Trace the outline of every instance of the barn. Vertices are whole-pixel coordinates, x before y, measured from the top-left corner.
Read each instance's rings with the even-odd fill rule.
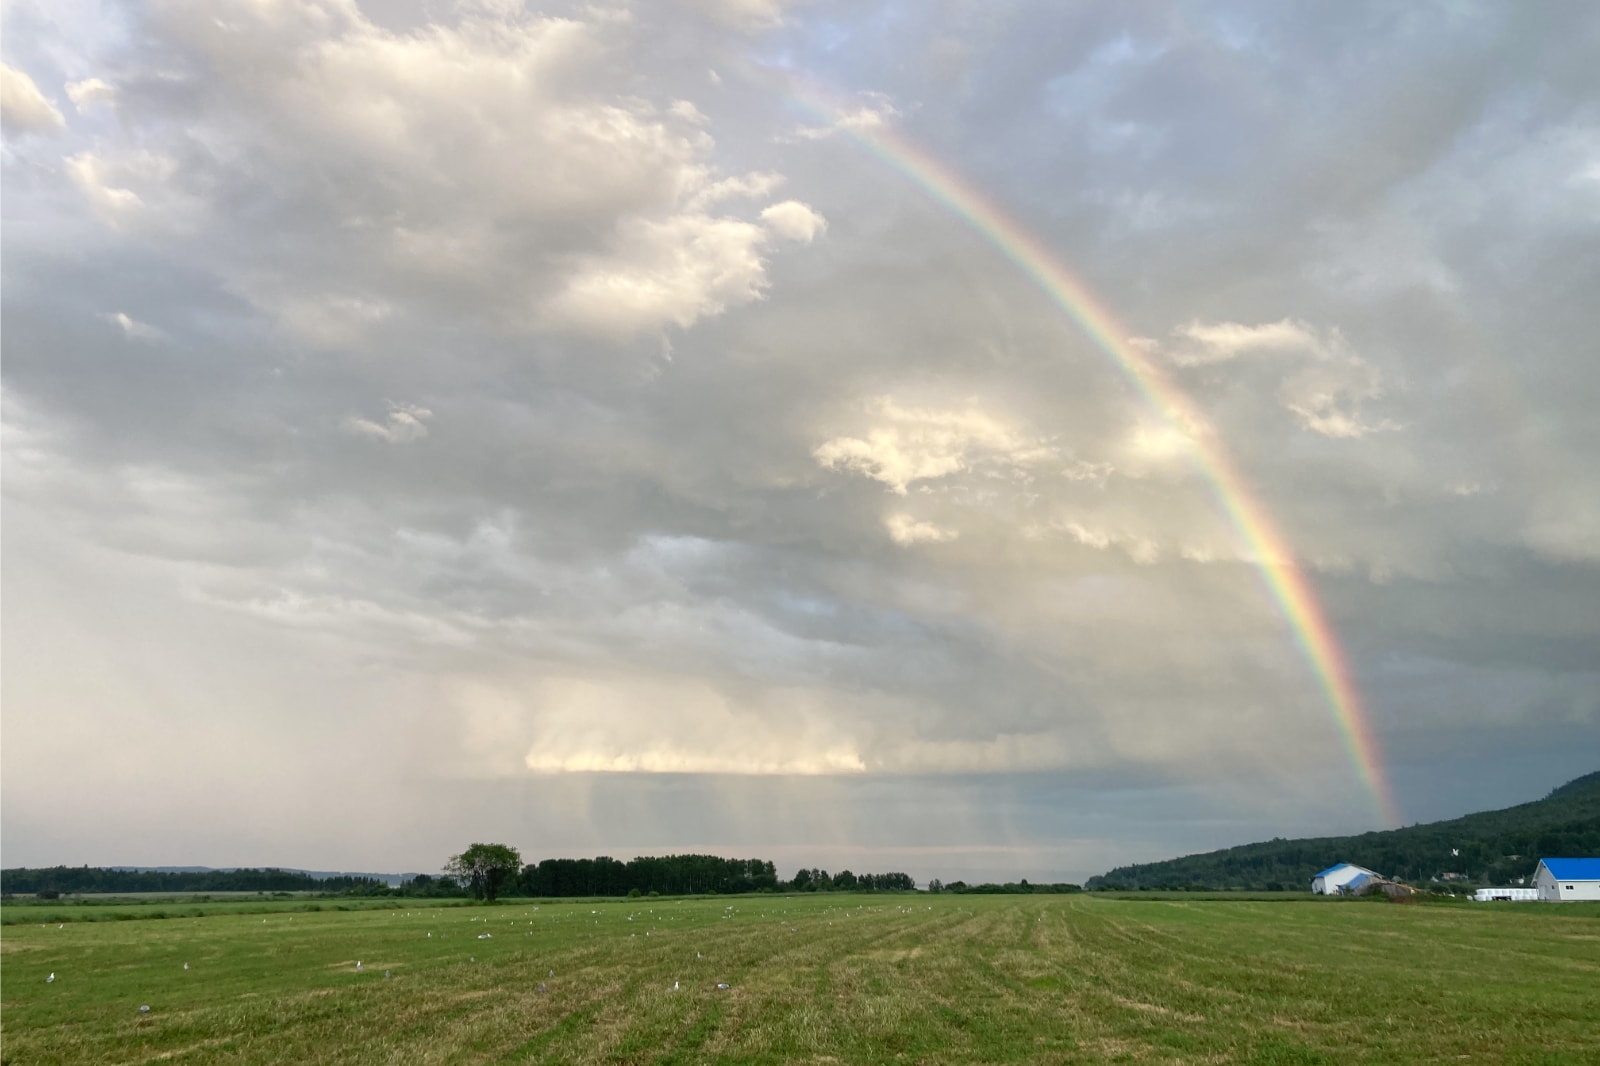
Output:
[[[1542,901],[1600,901],[1600,858],[1542,858],[1535,872],[1534,884]]]
[[[1368,869],[1348,863],[1341,863],[1319,872],[1312,881],[1311,891],[1316,894],[1336,895],[1357,892],[1370,882],[1382,879],[1380,875]]]

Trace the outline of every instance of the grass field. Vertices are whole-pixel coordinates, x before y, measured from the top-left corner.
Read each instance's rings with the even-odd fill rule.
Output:
[[[600,1063],[1169,1062],[1346,1063],[1449,1061],[1571,1064],[1600,1061],[1600,908],[1581,905],[1412,906],[1098,897],[826,896],[543,904],[519,901],[488,907],[257,913],[136,921],[8,924],[0,934],[0,1057],[6,1063],[385,1063],[548,1062]]]

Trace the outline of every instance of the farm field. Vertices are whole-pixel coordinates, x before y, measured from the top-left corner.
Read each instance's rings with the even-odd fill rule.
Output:
[[[1577,904],[1449,906],[1044,896],[818,896],[626,901],[241,914],[150,920],[9,924],[0,932],[0,1057],[6,1063],[375,1063],[568,1062],[580,1063],[1381,1062],[1457,1061],[1522,1063],[1600,1061],[1600,908]]]

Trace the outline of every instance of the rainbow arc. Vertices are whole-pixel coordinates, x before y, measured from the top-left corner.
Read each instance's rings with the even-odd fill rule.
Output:
[[[1338,638],[1295,552],[1214,433],[1190,431],[1210,424],[1162,367],[1132,343],[1109,309],[1045,245],[957,173],[884,123],[856,122],[839,128],[968,224],[1017,267],[1107,355],[1155,414],[1183,434],[1189,445],[1187,453],[1242,542],[1267,591],[1283,615],[1339,727],[1357,774],[1389,825],[1402,824],[1370,722]],[[817,92],[801,94],[791,77],[784,86],[791,98],[830,121],[841,109],[819,102]]]

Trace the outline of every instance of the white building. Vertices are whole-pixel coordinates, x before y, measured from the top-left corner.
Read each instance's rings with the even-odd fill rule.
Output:
[[[1336,895],[1355,892],[1372,880],[1381,880],[1380,875],[1368,869],[1351,864],[1341,863],[1318,873],[1313,879],[1311,891],[1316,894]]]
[[[1600,901],[1600,858],[1546,858],[1540,860],[1535,875],[1534,884],[1541,901]]]
[[[1539,889],[1524,887],[1488,887],[1476,890],[1473,899],[1480,902],[1489,901],[1539,901]]]

